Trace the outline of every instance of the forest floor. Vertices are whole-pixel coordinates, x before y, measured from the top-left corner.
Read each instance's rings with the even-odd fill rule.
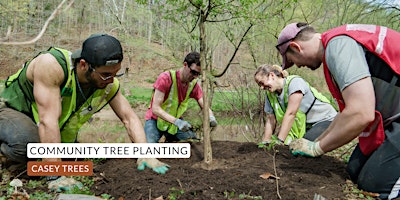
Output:
[[[344,149],[352,148],[346,146],[336,154],[327,155],[317,158],[295,157],[289,151],[288,146],[275,145],[273,149],[260,148],[253,142],[227,141],[212,141],[212,161],[208,166],[204,160],[204,146],[202,142],[191,142],[191,158],[173,159],[159,159],[171,166],[166,174],[158,174],[149,169],[142,171],[136,170],[136,159],[108,159],[95,164],[94,173],[97,178],[91,189],[96,195],[109,194],[116,199],[200,199],[288,199],[292,200],[314,199],[314,196],[330,199],[355,199],[351,191],[352,184],[345,170],[345,163],[337,157],[347,153]],[[91,126],[95,127],[106,121],[118,121],[114,113],[107,109],[99,113]],[[88,140],[95,137],[91,133],[85,132],[81,140]],[[231,135],[223,130],[219,130],[215,133]],[[143,113],[144,109],[137,109],[138,113]]]
[[[95,163],[90,192],[98,196],[109,195],[107,199],[124,200],[155,199],[260,199],[286,199],[291,200],[302,199],[359,199],[360,193],[351,182],[345,170],[345,162],[338,158],[352,148],[346,147],[339,152],[339,157],[332,154],[324,155],[318,158],[295,157],[289,151],[288,146],[277,146],[273,149],[269,150],[257,147],[256,143],[231,141],[227,137],[225,141],[213,140],[212,145],[212,151],[213,159],[208,169],[204,169],[203,141],[191,143],[191,157],[186,159],[159,159],[170,165],[169,171],[165,174],[160,175],[149,169],[142,171],[136,170],[136,159],[106,159]],[[107,138],[114,142],[113,137],[121,137],[117,135],[111,135],[98,127],[112,121],[111,126],[118,120],[109,108],[97,114],[98,119],[89,126],[96,127],[85,133],[86,141],[97,142],[101,139]],[[135,85],[129,87],[151,87],[148,79],[155,79],[159,72],[167,68],[164,61],[148,62],[159,67],[139,66],[139,71],[133,71],[130,79],[134,79]],[[0,199],[9,193],[8,181],[18,177],[25,184],[32,179],[36,180],[40,177],[28,177],[21,174],[13,174],[5,180],[3,173],[0,187]],[[0,66],[13,66],[16,59],[20,64],[27,56],[22,56],[15,58],[7,54],[0,57]],[[26,189],[29,194],[40,192],[50,193],[45,185],[32,186]],[[241,134],[221,127],[216,127],[220,130],[216,134],[225,135]],[[3,79],[16,69],[4,68],[0,74]],[[144,116],[145,105],[142,110],[137,113],[140,118]],[[17,50],[19,56],[31,49]]]
[[[285,199],[292,200],[315,199],[315,196],[321,196],[327,199],[348,199],[343,191],[346,184],[347,176],[344,163],[330,156],[324,156],[312,159],[301,157],[294,157],[289,151],[287,146],[276,146],[273,150],[259,149],[254,143],[225,141],[212,141],[213,159],[209,166],[211,170],[204,169],[203,143],[191,143],[191,157],[187,159],[160,159],[172,167],[167,173],[162,175],[156,173],[149,169],[141,172],[134,168],[135,159],[111,159],[96,165],[94,169],[95,175],[99,177],[91,189],[98,195],[105,193],[109,194],[118,199],[222,199]]]
[[[204,159],[203,142],[191,142],[191,158],[169,159],[160,159],[160,161],[167,163],[170,167],[166,174],[158,174],[147,168],[143,171],[136,170],[136,159],[105,159],[94,163],[94,173],[91,179],[94,183],[89,189],[93,195],[100,197],[107,193],[107,199],[129,200],[133,199],[138,200],[153,199],[157,200],[168,199],[216,199],[283,199],[294,200],[313,199],[317,200],[328,199],[364,199],[358,197],[359,193],[354,193],[354,186],[351,182],[345,170],[345,163],[335,155],[324,155],[318,158],[295,157],[289,151],[288,146],[275,145],[273,149],[260,148],[253,142],[221,141],[212,141],[212,161],[209,165],[205,164]],[[90,126],[99,127],[107,121],[112,124],[118,122],[115,114],[107,109],[97,114],[96,119]],[[92,142],[101,137],[102,131],[86,132],[82,142]],[[10,179],[16,176],[25,183],[32,179],[38,179],[38,177],[29,177],[24,174],[13,174]],[[26,188],[29,194],[39,191],[48,192],[45,186],[33,188]],[[347,153],[342,149],[339,154]]]

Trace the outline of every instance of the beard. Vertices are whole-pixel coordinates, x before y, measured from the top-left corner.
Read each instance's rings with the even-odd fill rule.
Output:
[[[321,66],[321,62],[316,62],[318,63],[313,63],[313,64],[306,66],[310,69],[313,70],[313,71],[317,69]]]
[[[101,83],[95,79],[92,78],[91,74],[95,72],[88,71],[85,73],[85,77],[88,81],[88,83],[87,83],[90,88],[99,89],[103,89],[109,84],[103,83]],[[95,75],[97,75],[96,73]]]

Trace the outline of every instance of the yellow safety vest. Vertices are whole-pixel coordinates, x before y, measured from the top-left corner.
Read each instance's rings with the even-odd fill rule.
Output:
[[[315,98],[313,103],[310,107],[306,113],[302,112],[299,108],[295,117],[294,122],[290,130],[288,135],[285,140],[285,144],[289,144],[292,140],[296,139],[301,138],[305,135],[306,131],[306,115],[313,105],[316,99],[327,103],[331,103],[327,98],[306,82],[310,88]],[[281,126],[283,119],[288,103],[288,87],[292,79],[297,77],[300,78],[299,76],[295,75],[291,75],[286,78],[286,82],[282,91],[284,96],[284,108],[279,103],[278,98],[278,94],[267,91],[267,96],[269,100],[274,111],[275,116],[278,123]]]
[[[188,105],[189,96],[197,82],[197,79],[195,79],[189,83],[189,87],[184,100],[179,104],[178,95],[178,89],[176,75],[176,71],[172,70],[170,70],[171,80],[172,78],[172,83],[168,97],[163,103],[161,106],[164,111],[177,118],[180,118],[187,109]],[[162,131],[169,131],[167,132],[171,134],[174,135],[178,132],[178,127],[171,123],[164,120],[159,117],[158,116],[157,124],[157,128]]]

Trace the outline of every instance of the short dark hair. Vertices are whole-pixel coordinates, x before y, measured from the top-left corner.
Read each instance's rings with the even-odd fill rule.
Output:
[[[191,66],[194,62],[197,66],[201,66],[200,63],[200,54],[197,52],[192,52],[188,54],[187,54],[184,60],[184,62],[185,62],[189,65],[187,66]]]

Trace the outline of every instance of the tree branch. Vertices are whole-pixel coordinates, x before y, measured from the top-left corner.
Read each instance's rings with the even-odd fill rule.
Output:
[[[241,38],[240,42],[239,43],[235,48],[235,50],[228,63],[225,68],[221,74],[213,75],[213,76],[217,78],[223,76],[226,72],[233,60],[241,45],[244,40],[245,37],[253,26],[255,25],[251,24],[250,25],[245,32]]]
[[[51,20],[52,20],[59,14],[59,10],[60,12],[62,5],[68,0],[63,0],[57,7],[46,21],[42,28],[42,29],[37,36],[33,39],[28,41],[20,42],[0,42],[0,44],[7,45],[23,45],[35,43],[37,41],[42,37],[48,26]],[[71,5],[74,0],[71,0],[73,1],[70,3]]]

